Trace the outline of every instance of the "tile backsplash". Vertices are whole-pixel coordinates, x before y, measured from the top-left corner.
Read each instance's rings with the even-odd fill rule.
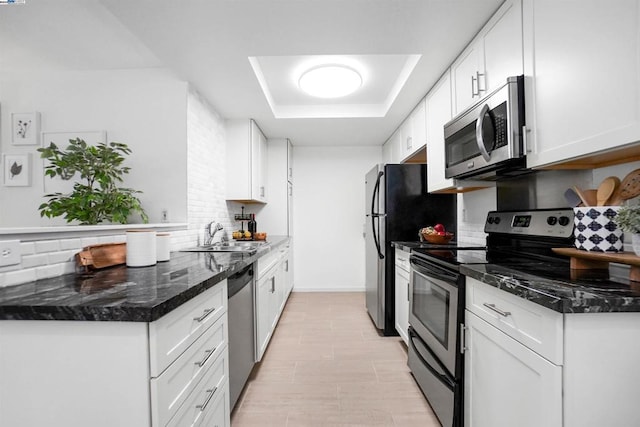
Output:
[[[72,238],[38,240],[20,243],[21,263],[12,266],[0,267],[0,286],[9,286],[76,272],[75,255],[85,246],[104,243],[117,243],[126,241],[125,234],[114,235],[94,237]]]

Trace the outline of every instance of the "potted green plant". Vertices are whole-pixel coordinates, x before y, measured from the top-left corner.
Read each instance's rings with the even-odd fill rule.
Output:
[[[633,206],[623,206],[618,210],[615,221],[618,225],[625,233],[629,233],[631,236],[631,241],[634,252],[640,256],[640,205]]]
[[[70,180],[78,174],[81,179],[73,184],[73,191],[69,194],[56,193],[44,195],[49,199],[38,207],[41,217],[56,217],[64,215],[67,222],[78,221],[83,225],[98,224],[103,222],[126,223],[131,214],[139,213],[144,223],[148,222],[148,217],[142,207],[140,201],[135,195],[142,192],[128,188],[118,187],[118,183],[123,181],[123,175],[129,173],[130,168],[122,165],[126,156],[132,152],[126,144],[114,142],[89,145],[81,138],[69,140],[69,146],[62,150],[52,142],[48,147],[38,149],[42,158],[48,160],[48,164],[45,168],[45,176],[58,177],[64,180]]]

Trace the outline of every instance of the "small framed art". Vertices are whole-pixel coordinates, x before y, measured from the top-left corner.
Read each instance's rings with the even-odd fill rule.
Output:
[[[4,185],[7,186],[31,186],[31,153],[26,153],[24,154],[3,154],[3,163]]]
[[[39,145],[40,121],[40,112],[32,112],[30,113],[11,113],[12,145]]]

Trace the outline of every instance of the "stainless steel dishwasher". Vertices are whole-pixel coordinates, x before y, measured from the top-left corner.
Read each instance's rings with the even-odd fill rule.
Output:
[[[229,373],[230,407],[233,409],[251,372],[255,362],[255,331],[254,308],[254,290],[255,286],[254,275],[254,264],[246,267],[228,278],[228,309]]]

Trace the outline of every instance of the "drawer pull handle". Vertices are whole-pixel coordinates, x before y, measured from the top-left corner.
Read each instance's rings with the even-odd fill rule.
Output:
[[[206,390],[207,394],[208,392],[209,394],[203,403],[204,404],[198,405],[195,407],[198,409],[200,409],[200,411],[204,411],[206,407],[210,401],[217,390],[217,387],[213,387],[215,388],[213,389]]]
[[[203,367],[214,353],[216,351],[217,347],[214,347],[214,349],[205,351],[206,355],[204,359],[202,361],[196,362],[195,361],[195,365],[198,365],[199,367]]]
[[[200,322],[201,322],[207,317],[211,314],[215,312],[218,309],[205,309],[203,314],[199,317],[195,317],[194,320]]]
[[[501,310],[497,308],[496,308],[495,304],[483,303],[484,306],[495,312],[504,317],[511,315],[511,312]]]

